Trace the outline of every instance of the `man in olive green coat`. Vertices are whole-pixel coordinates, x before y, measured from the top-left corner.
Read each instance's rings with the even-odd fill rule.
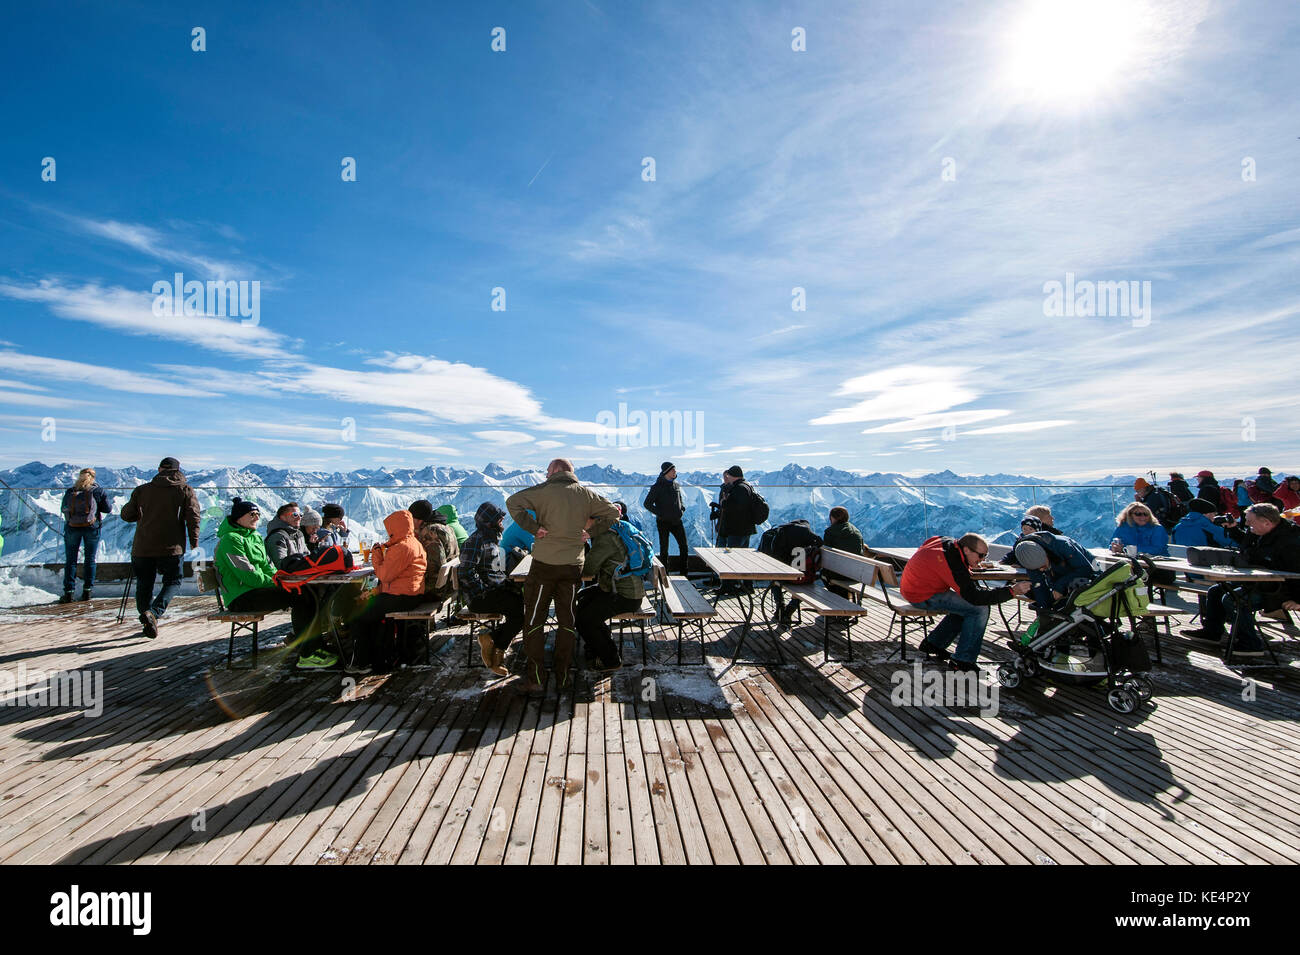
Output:
[[[530,570],[524,585],[525,622],[526,690],[536,692],[544,686],[545,624],[551,602],[555,602],[557,622],[555,657],[558,690],[567,688],[575,638],[575,594],[582,575],[586,541],[593,535],[604,533],[621,515],[616,505],[580,484],[570,461],[556,458],[548,465],[546,482],[511,495],[505,503],[513,520],[535,537]]]
[[[581,589],[576,598],[576,629],[587,649],[588,665],[605,673],[621,668],[620,651],[612,639],[609,621],[614,615],[640,610],[646,590],[643,578],[631,573],[617,574],[629,560],[628,550],[617,530],[612,527],[608,531],[592,536],[582,575],[593,579],[593,585]]]

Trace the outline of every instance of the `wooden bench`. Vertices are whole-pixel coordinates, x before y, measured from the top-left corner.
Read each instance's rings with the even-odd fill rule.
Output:
[[[222,596],[220,578],[214,564],[198,570],[198,589],[200,593],[211,592],[215,594],[219,609],[217,613],[207,615],[206,620],[229,623],[231,628],[228,645],[227,669],[255,669],[257,660],[259,627],[260,623],[265,617],[266,613],[243,613],[226,610]],[[250,666],[235,668],[232,663],[236,636],[240,633],[248,633],[253,641]]]
[[[796,584],[781,584],[782,590],[791,597],[797,599],[799,614],[806,607],[823,619],[823,663],[831,662],[829,655],[830,618],[847,620],[845,635],[847,646],[847,658],[835,662],[850,662],[852,658],[851,626],[853,621],[869,612],[861,603],[862,592],[875,585],[878,571],[874,562],[870,559],[831,547],[822,547],[822,570],[841,579],[847,584],[856,584],[857,601],[839,596],[823,586]]]
[[[436,616],[442,608],[442,603],[429,601],[408,610],[388,612],[384,619],[396,622],[418,621],[425,623],[426,633],[423,648],[423,662],[426,666],[430,663],[429,642],[430,635],[436,627]]]
[[[678,634],[677,651],[677,663],[681,666],[682,656],[683,628],[686,621],[694,621],[698,623],[702,662],[705,662],[704,641],[705,621],[717,616],[716,608],[684,577],[673,577],[665,575],[662,579],[662,592],[664,605],[669,615],[677,625]]]
[[[618,625],[618,646],[621,652],[624,625],[629,622],[635,622],[639,624],[643,666],[647,661],[646,636],[646,621],[654,619],[657,615],[657,610],[648,592],[643,598],[639,609],[613,615],[610,620]]]
[[[474,651],[477,647],[476,630],[494,625],[504,619],[504,614],[488,612],[474,612],[467,609],[463,609],[456,612],[456,618],[469,624],[469,634],[467,644],[467,657],[466,668],[473,668],[483,664],[474,662]]]
[[[900,624],[900,655],[902,662],[906,662],[907,643],[906,636],[909,621],[920,621],[924,636],[928,636],[928,625],[931,620],[945,616],[945,612],[927,609],[913,605],[893,596],[890,591],[898,587],[898,576],[891,562],[866,557],[856,558],[874,565],[877,571],[876,578],[879,592],[879,596],[869,589],[864,591],[863,595],[883,604],[891,611],[892,615],[886,638],[888,640],[896,621]]]

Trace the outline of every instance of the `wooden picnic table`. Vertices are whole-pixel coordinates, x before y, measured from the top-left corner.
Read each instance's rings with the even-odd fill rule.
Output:
[[[803,573],[788,565],[756,550],[745,548],[702,547],[696,549],[696,553],[709,569],[722,580],[767,583],[771,585],[782,581],[793,582],[803,579]],[[742,628],[732,659],[733,663],[737,660],[752,625],[754,610],[752,588],[744,593],[745,603]],[[779,655],[781,654],[779,640],[773,639]],[[717,596],[713,599],[716,606]]]
[[[525,581],[530,571],[533,555],[529,552],[509,574],[511,580],[520,583]],[[657,582],[666,576],[666,570],[656,557],[652,557],[653,572]],[[592,576],[584,574],[583,579],[587,581],[592,580]]]
[[[333,601],[326,599],[327,587],[345,585],[365,581],[374,575],[374,568],[370,565],[362,565],[347,571],[317,577],[303,582],[315,603],[315,616],[319,616],[323,608],[325,615],[322,633],[327,633],[332,637],[340,659],[348,663],[353,662],[346,657],[337,628],[339,624],[333,612]]]

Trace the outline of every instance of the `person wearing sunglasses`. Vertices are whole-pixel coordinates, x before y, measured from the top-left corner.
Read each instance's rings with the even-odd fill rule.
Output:
[[[265,550],[274,567],[278,570],[289,557],[308,555],[309,549],[305,536],[300,527],[302,512],[297,502],[291,502],[279,507],[274,518],[269,522],[265,539]]]
[[[906,564],[899,586],[900,594],[912,605],[946,613],[919,647],[928,659],[948,662],[951,670],[976,671],[991,606],[1004,602],[1029,591],[1029,582],[1020,581],[1009,587],[981,588],[970,574],[988,558],[988,543],[981,535],[969,533],[956,539],[939,536],[928,538]],[[947,649],[955,638],[958,644],[951,655]]]

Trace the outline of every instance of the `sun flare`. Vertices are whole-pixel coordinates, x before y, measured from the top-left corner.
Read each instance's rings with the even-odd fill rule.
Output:
[[[1132,75],[1150,38],[1145,8],[1141,0],[1029,0],[1008,27],[1004,78],[1007,86],[1018,98],[1052,102],[1088,100],[1112,91]]]

